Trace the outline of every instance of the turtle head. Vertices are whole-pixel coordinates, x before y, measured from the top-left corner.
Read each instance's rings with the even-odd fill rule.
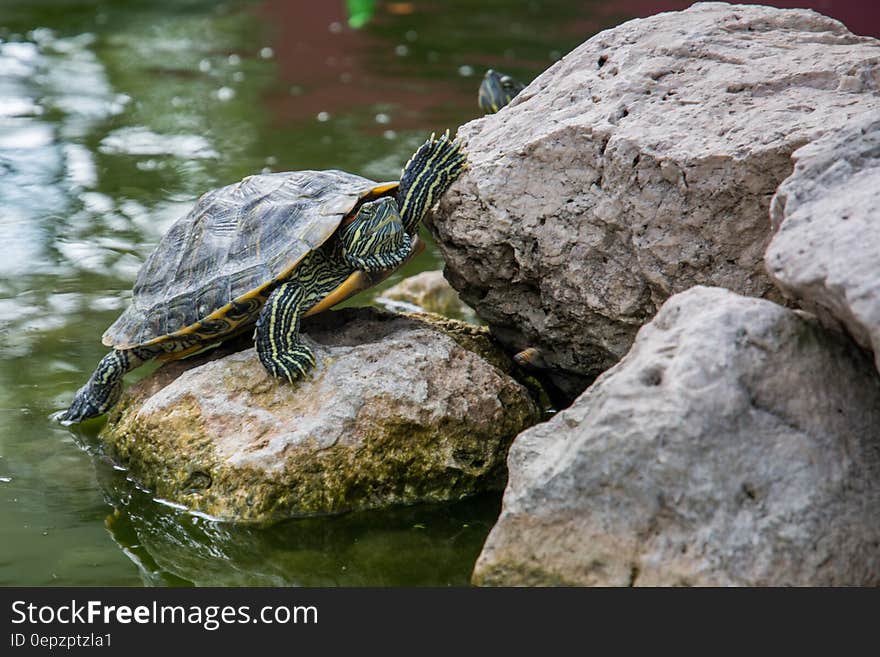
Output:
[[[396,200],[392,197],[387,196],[362,204],[357,215],[357,221],[360,226],[368,230],[370,234],[381,241],[400,232],[401,224],[400,212]]]
[[[358,261],[370,262],[382,260],[384,254],[397,253],[407,241],[397,202],[393,197],[382,197],[365,203],[360,206],[353,220],[341,229],[341,241],[348,257]],[[365,265],[362,269],[371,268]]]
[[[419,223],[428,209],[441,197],[467,166],[467,158],[458,141],[451,139],[448,131],[438,138],[433,135],[415,152],[403,169],[398,190],[398,202],[402,219],[407,233],[414,234]]]
[[[479,90],[479,106],[484,113],[495,113],[508,104],[518,93],[524,89],[525,85],[508,75],[489,68],[484,77]]]

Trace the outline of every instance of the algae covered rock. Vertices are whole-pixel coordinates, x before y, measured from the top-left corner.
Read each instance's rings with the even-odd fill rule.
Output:
[[[169,364],[128,390],[100,436],[109,455],[129,470],[132,478],[159,496],[222,519],[263,523],[289,517],[416,503],[453,500],[504,485],[506,450],[515,436],[539,419],[539,410],[526,388],[509,376],[509,361],[489,340],[486,330],[449,320],[439,323],[367,309],[348,309],[311,319],[303,324],[319,362],[314,372],[295,386],[269,377],[252,349],[231,353],[221,351],[210,356]]]
[[[878,585],[880,579],[880,380],[869,357],[842,333],[829,331],[813,319],[766,300],[743,297],[719,288],[698,287],[668,299],[652,322],[642,328],[630,353],[616,366],[604,374],[568,409],[517,437],[510,450],[508,484],[499,521],[489,535],[475,569],[474,582],[486,585]]]
[[[763,255],[771,234],[768,213],[771,196],[792,170],[791,154],[798,148],[866,111],[880,111],[880,40],[852,34],[839,22],[809,10],[700,2],[687,9],[630,21],[595,35],[533,81],[500,112],[463,125],[458,133],[469,155],[469,168],[441,199],[431,228],[446,262],[446,277],[512,352],[534,345],[575,394],[627,352],[638,330],[670,296],[696,285],[721,286],[749,296],[782,299],[764,269]]]

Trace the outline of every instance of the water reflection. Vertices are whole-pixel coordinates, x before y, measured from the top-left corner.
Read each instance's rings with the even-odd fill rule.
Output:
[[[468,584],[469,572],[499,511],[499,495],[488,495],[457,504],[414,507],[382,512],[354,513],[336,517],[296,519],[263,530],[217,522],[156,501],[124,480],[122,474],[105,469],[102,480],[114,509],[106,518],[106,525],[116,543],[137,568],[146,585],[193,584],[203,586],[327,586],[402,585],[462,586]]]

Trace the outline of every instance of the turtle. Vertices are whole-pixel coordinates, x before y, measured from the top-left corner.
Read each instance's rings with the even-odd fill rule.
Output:
[[[489,69],[485,74],[479,89],[478,100],[480,109],[487,114],[495,113],[505,106],[521,91],[525,88],[524,84],[504,73]]]
[[[430,138],[417,149],[404,167],[399,181],[379,183],[341,170],[311,170],[254,175],[202,195],[190,212],[172,224],[141,268],[135,280],[131,304],[103,334],[102,343],[111,348],[59,420],[68,424],[105,414],[120,398],[124,374],[148,361],[184,358],[253,328],[256,353],[269,374],[292,383],[303,377],[315,364],[315,356],[300,335],[300,318],[323,311],[382,280],[424,246],[416,234],[423,215],[466,167],[466,155],[459,142],[446,134]]]

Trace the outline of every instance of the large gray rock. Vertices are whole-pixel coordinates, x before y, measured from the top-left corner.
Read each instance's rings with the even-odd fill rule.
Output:
[[[571,373],[575,390],[626,354],[637,331],[669,296],[698,284],[721,286],[750,296],[780,298],[763,267],[763,255],[770,237],[769,202],[778,185],[791,173],[794,150],[859,113],[880,108],[880,40],[852,35],[841,23],[808,10],[783,10],[761,6],[700,3],[688,9],[631,21],[596,35],[538,77],[501,112],[468,123],[458,131],[469,153],[470,166],[441,201],[432,229],[447,263],[446,277],[511,350],[538,345],[552,364]]]
[[[111,415],[101,438],[110,456],[128,469],[131,477],[158,496],[225,520],[265,523],[289,517],[426,502],[454,500],[505,484],[505,456],[512,438],[539,419],[539,410],[526,389],[509,376],[510,362],[493,344],[484,329],[453,321],[428,321],[366,309],[347,309],[314,318],[303,325],[319,362],[313,373],[293,386],[268,376],[252,348],[169,364],[129,389]]]
[[[848,129],[833,133],[795,152],[795,171],[780,187],[773,199],[771,213],[775,233],[765,256],[768,272],[784,293],[831,325],[843,325],[860,345],[873,351],[880,370],[880,112],[874,112]]]
[[[486,585],[572,584],[583,585],[878,585],[880,579],[880,379],[866,354],[841,333],[828,331],[814,320],[769,301],[743,297],[719,288],[698,287],[672,297],[640,332],[631,351],[564,412],[520,435],[512,445],[508,463],[510,472],[501,515],[475,567],[474,582]]]

